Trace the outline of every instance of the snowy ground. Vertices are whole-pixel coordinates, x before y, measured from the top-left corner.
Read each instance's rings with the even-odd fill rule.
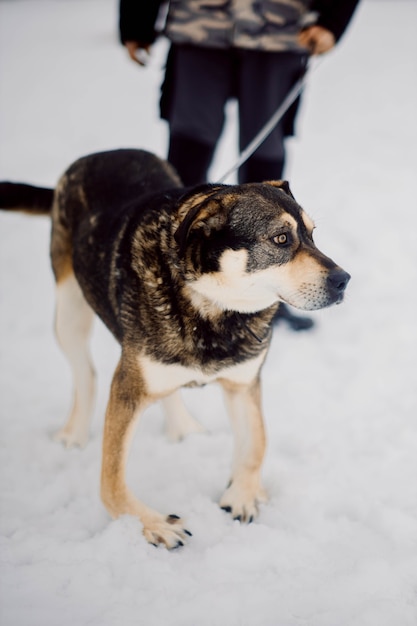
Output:
[[[317,222],[317,244],[353,275],[344,305],[315,314],[316,330],[300,336],[278,327],[263,374],[263,399],[269,442],[263,477],[271,497],[256,523],[243,527],[220,511],[216,503],[227,481],[232,440],[219,391],[215,387],[186,391],[186,402],[210,432],[171,445],[163,438],[160,406],[149,408],[138,429],[128,468],[128,481],[144,501],[164,512],[184,514],[194,535],[187,547],[172,553],[145,544],[139,522],[129,517],[111,522],[99,499],[101,436],[108,386],[119,350],[105,329],[97,323],[93,344],[100,385],[91,441],[85,450],[65,450],[49,437],[63,423],[70,399],[69,372],[53,338],[53,283],[48,260],[49,220],[2,214],[0,218],[0,298],[1,522],[0,623],[5,626],[131,626],[415,626],[417,620],[417,335],[415,316],[417,305],[417,209],[415,183],[417,160],[417,48],[415,34],[417,2],[364,0],[346,37],[311,77],[299,122],[298,139],[292,142],[288,174],[296,197]],[[159,44],[149,69],[141,70],[128,60],[116,37],[117,0],[0,1],[0,178],[53,186],[66,165],[83,154],[107,148],[137,146],[165,155],[167,131],[156,115],[165,47]],[[233,118],[213,168],[213,177],[220,176],[234,160]]]

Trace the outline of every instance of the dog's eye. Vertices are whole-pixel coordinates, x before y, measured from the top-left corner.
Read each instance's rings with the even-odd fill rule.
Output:
[[[286,233],[282,233],[276,236],[272,239],[274,243],[280,246],[285,246],[289,244],[290,242],[289,237]]]

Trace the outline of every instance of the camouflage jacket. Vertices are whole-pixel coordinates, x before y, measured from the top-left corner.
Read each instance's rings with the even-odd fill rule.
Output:
[[[313,23],[319,24],[330,30],[338,41],[347,25],[359,0],[170,0],[163,33],[175,44],[189,44],[217,48],[235,47],[271,51],[300,50],[297,41],[297,35],[303,27]],[[143,44],[152,43],[159,34],[156,25],[160,7],[164,4],[163,0],[120,0],[120,34],[122,42],[129,40],[137,41]]]
[[[236,47],[248,49],[258,49],[272,51],[298,49],[297,36],[302,26],[302,19],[307,16],[308,2],[300,0],[265,0],[261,1],[243,0],[171,0],[167,18],[165,31],[169,39],[177,44],[188,43],[218,48]]]

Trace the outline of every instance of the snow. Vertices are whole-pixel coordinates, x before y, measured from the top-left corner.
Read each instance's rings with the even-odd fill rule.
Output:
[[[161,406],[152,406],[143,417],[133,442],[127,480],[142,500],[163,512],[183,514],[193,535],[187,546],[172,553],[145,543],[139,521],[128,517],[111,522],[98,496],[103,415],[119,347],[100,323],[95,326],[93,352],[100,383],[91,439],[85,450],[65,450],[49,436],[63,424],[70,401],[70,373],[53,337],[54,291],[48,256],[49,220],[18,215],[0,215],[0,284],[1,536],[0,623],[9,626],[93,625],[98,626],[414,626],[417,622],[417,332],[415,323],[417,272],[417,208],[415,199],[417,82],[416,1],[363,0],[343,41],[311,74],[299,120],[297,139],[291,141],[288,173],[295,196],[317,223],[317,244],[353,275],[344,305],[313,314],[317,328],[302,335],[278,326],[263,374],[263,401],[269,446],[262,475],[270,496],[257,521],[247,527],[231,520],[216,504],[228,479],[232,440],[219,389],[212,386],[183,393],[187,404],[209,432],[192,436],[179,445],[164,439]],[[156,44],[150,66],[144,71],[129,61],[117,38],[117,2],[110,0],[24,0],[0,2],[0,178],[53,186],[64,169],[80,155],[104,149],[137,146],[165,155],[168,134],[156,111],[166,44]],[[235,159],[234,107],[212,171],[213,179],[222,175]]]

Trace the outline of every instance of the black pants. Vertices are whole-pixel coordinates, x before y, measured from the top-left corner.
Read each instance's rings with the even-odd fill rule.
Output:
[[[239,109],[239,149],[243,150],[275,112],[291,88],[305,70],[307,55],[285,52],[270,52],[236,49],[222,50],[185,45],[179,46],[173,45],[169,55],[161,102],[161,115],[168,120],[170,129],[170,148],[169,159],[187,184],[203,182],[224,124],[226,103],[231,98],[237,98]],[[253,182],[275,178],[281,178],[285,160],[284,138],[292,134],[297,104],[291,108],[269,136],[239,171],[239,182]]]

